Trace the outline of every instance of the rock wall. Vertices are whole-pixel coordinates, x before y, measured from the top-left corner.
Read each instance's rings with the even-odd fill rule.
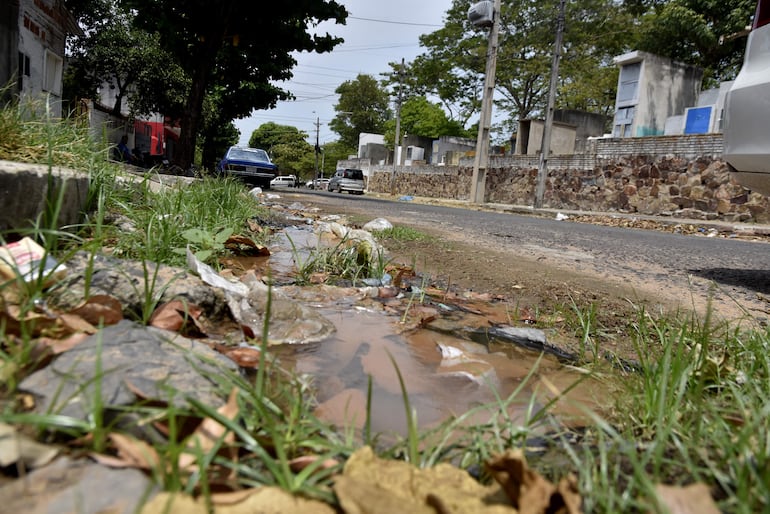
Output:
[[[748,191],[731,178],[727,164],[718,157],[687,157],[672,155],[626,155],[588,159],[593,166],[549,168],[543,205],[547,208],[592,211],[634,213],[700,219],[766,223],[770,222],[770,198]],[[367,189],[377,192],[462,200],[469,200],[473,168],[471,163],[458,166],[406,168],[398,169],[394,178],[392,168],[371,167]],[[538,170],[537,163],[493,161],[486,175],[485,202],[527,206],[533,206]]]

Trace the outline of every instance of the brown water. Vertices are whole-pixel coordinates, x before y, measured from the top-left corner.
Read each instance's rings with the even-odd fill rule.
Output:
[[[407,434],[406,411],[397,369],[401,375],[420,428],[432,427],[452,416],[459,416],[476,407],[507,398],[518,390],[507,410],[512,419],[523,424],[554,396],[580,382],[553,410],[564,423],[573,423],[580,404],[596,411],[609,401],[609,388],[580,370],[563,365],[554,358],[507,343],[481,344],[470,339],[469,331],[509,322],[512,308],[504,303],[457,298],[437,300],[428,295],[390,299],[371,299],[355,288],[283,286],[282,293],[318,310],[336,326],[336,334],[320,343],[270,348],[285,368],[312,377],[319,403],[317,416],[340,426],[363,427],[365,422],[368,380],[372,381],[371,429],[373,433]],[[233,260],[231,266],[269,271],[277,284],[290,282],[297,259],[306,259],[319,242],[310,229],[302,227],[290,230],[271,247],[271,257]],[[492,410],[483,409],[468,419],[467,423],[484,423],[491,417]]]
[[[324,315],[336,325],[337,333],[321,343],[302,346],[284,346],[274,350],[283,364],[294,371],[312,376],[317,389],[318,417],[337,424],[362,428],[365,423],[368,376],[372,381],[372,432],[407,434],[406,410],[396,366],[400,373],[419,426],[423,428],[434,426],[451,416],[458,416],[475,407],[508,397],[518,389],[518,393],[507,410],[512,418],[522,424],[556,394],[579,382],[554,411],[566,421],[579,410],[575,402],[597,410],[608,398],[607,387],[579,371],[561,364],[554,358],[509,344],[493,343],[488,346],[470,341],[464,329],[479,324],[479,316],[468,313],[443,325],[441,332],[428,327],[405,330],[399,317],[386,313],[382,304],[374,300],[351,302],[337,298],[334,305],[316,304]],[[482,423],[489,419],[492,411],[484,409],[470,418],[468,423]],[[453,326],[458,335],[447,332]]]

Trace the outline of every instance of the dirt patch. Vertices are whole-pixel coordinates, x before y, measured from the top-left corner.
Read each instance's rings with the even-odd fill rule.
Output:
[[[574,353],[579,353],[586,325],[580,318],[593,317],[593,324],[588,329],[593,337],[603,338],[599,345],[624,359],[636,359],[636,352],[630,341],[629,324],[638,315],[640,306],[655,310],[667,309],[663,302],[652,297],[641,297],[639,292],[627,287],[618,286],[600,278],[564,270],[508,252],[450,239],[448,233],[433,231],[428,240],[410,241],[384,241],[393,261],[413,266],[426,282],[435,287],[480,293],[489,293],[510,305],[511,324],[556,329],[557,339],[554,343]]]

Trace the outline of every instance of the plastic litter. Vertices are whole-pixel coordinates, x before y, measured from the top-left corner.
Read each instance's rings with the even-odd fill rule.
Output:
[[[29,237],[25,237],[20,240],[0,247],[0,277],[4,281],[20,278],[28,283],[41,280],[44,286],[48,286],[63,277],[66,272],[66,266],[57,262],[54,258],[47,254],[46,250]]]

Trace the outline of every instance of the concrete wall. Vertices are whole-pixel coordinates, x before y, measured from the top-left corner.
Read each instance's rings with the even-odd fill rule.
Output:
[[[541,151],[545,125],[543,120],[521,120],[519,123],[519,131],[516,142],[515,154],[538,155]],[[553,121],[550,145],[550,155],[566,155],[574,153],[577,130],[576,126]]]
[[[656,135],[663,134],[665,127],[666,119],[670,116],[683,113],[686,107],[695,105],[700,88],[702,72],[696,68],[678,64],[664,58],[649,55],[645,57],[640,84],[640,96],[646,99],[645,103],[640,102],[634,126],[634,136]]]
[[[721,140],[719,135],[599,140],[594,153],[549,161],[549,171],[544,198],[544,208],[633,213],[701,219],[769,223],[770,219],[770,200],[765,196],[746,190],[731,178],[727,165],[720,157],[721,149],[717,152],[699,153],[702,148],[714,150]],[[394,181],[395,194],[464,200],[469,200],[473,165],[465,159],[461,165],[437,167],[428,166],[399,168]],[[524,159],[491,159],[486,178],[485,202],[525,206],[533,206],[538,169],[537,159]],[[374,166],[370,170],[368,185],[370,191],[391,193],[392,170]]]

